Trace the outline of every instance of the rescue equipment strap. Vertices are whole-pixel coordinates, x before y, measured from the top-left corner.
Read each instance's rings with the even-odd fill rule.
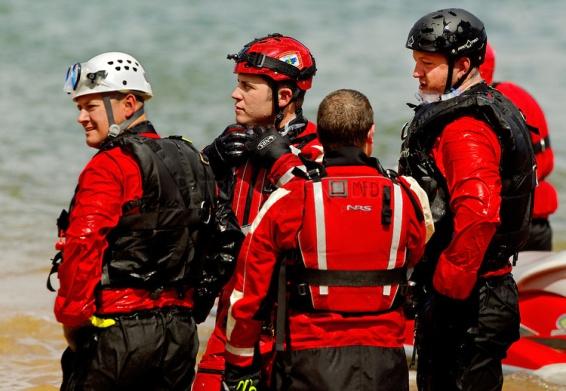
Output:
[[[276,321],[276,325],[275,346],[277,352],[283,352],[286,332],[287,324],[287,298],[286,263],[283,259],[280,264],[278,276],[277,308]]]
[[[406,283],[406,268],[398,268],[386,270],[359,270],[354,271],[348,270],[321,270],[308,268],[301,272],[301,278],[304,283],[326,286],[337,286],[358,287],[379,286]]]
[[[306,135],[305,136],[297,137],[291,140],[293,144],[296,148],[301,149],[307,144],[311,141],[315,139],[318,135],[314,133]]]
[[[383,226],[389,226],[391,223],[392,210],[391,207],[391,188],[388,186],[384,186],[382,189],[382,205],[381,222]]]
[[[533,146],[533,147],[535,154],[537,154],[545,151],[545,150],[550,148],[550,140],[549,136],[548,136],[543,139],[541,139],[538,143],[534,143]]]
[[[51,276],[58,271],[59,264],[61,263],[62,259],[62,251],[58,251],[55,255],[52,260],[52,266],[48,275],[46,285],[48,290],[52,292],[56,291],[52,285],[51,282]]]

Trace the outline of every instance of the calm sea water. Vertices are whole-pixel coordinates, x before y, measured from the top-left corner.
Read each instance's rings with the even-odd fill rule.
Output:
[[[51,313],[53,296],[44,289],[44,280],[53,251],[56,216],[69,202],[79,173],[94,151],[86,147],[82,130],[75,122],[76,108],[61,89],[66,67],[105,51],[126,51],[141,61],[149,75],[156,96],[148,104],[148,115],[163,135],[182,134],[190,137],[199,146],[203,146],[233,120],[230,93],[234,85],[231,62],[226,60],[226,54],[237,52],[249,39],[273,32],[289,34],[308,44],[316,58],[319,71],[305,103],[306,116],[314,120],[318,103],[327,93],[338,88],[355,88],[366,94],[374,105],[378,145],[375,153],[387,167],[395,167],[400,144],[399,130],[411,113],[404,103],[413,101],[417,84],[411,77],[412,59],[404,44],[409,28],[423,13],[449,6],[465,7],[483,20],[498,55],[496,79],[517,81],[534,94],[546,112],[556,157],[556,168],[550,179],[562,194],[566,189],[566,135],[562,130],[566,120],[562,93],[566,84],[566,36],[562,33],[566,20],[566,3],[556,0],[541,2],[518,0],[431,1],[321,0],[276,2],[271,0],[221,1],[170,0],[161,2],[146,0],[126,1],[0,0],[0,91],[2,139],[0,146],[0,285],[0,389],[50,389],[59,382],[57,359],[64,345]],[[563,242],[566,231],[566,211],[565,207],[552,217],[556,243]],[[521,387],[530,382],[520,378]]]

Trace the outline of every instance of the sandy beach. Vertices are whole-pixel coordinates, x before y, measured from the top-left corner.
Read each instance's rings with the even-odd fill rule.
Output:
[[[61,377],[59,363],[59,358],[65,346],[60,327],[52,315],[52,305],[55,294],[47,291],[45,281],[48,269],[22,274],[9,274],[0,279],[0,309],[3,315],[0,321],[0,390],[58,390]],[[547,391],[566,390],[566,388],[546,383],[539,378],[523,373],[506,374],[504,387],[504,391]],[[214,318],[210,317],[199,328],[201,351],[212,329]],[[411,372],[411,390],[416,390],[414,379],[414,372]]]

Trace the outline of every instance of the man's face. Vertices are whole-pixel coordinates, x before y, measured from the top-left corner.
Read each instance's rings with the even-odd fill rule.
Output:
[[[77,122],[81,124],[85,130],[86,142],[88,146],[95,148],[99,148],[100,146],[108,136],[109,130],[109,125],[108,118],[104,104],[102,94],[91,94],[81,96],[75,99],[76,106],[79,111]],[[113,111],[113,115],[116,123],[122,122],[125,118],[124,108],[123,100],[111,99],[111,103]]]
[[[82,95],[75,100],[77,108],[79,111],[77,122],[81,124],[85,131],[86,141],[87,145],[94,148],[98,148],[107,137],[109,125],[104,103],[101,94]]]
[[[268,125],[273,122],[272,111],[273,113],[272,92],[270,87],[265,79],[258,75],[246,74],[237,74],[237,85],[230,96],[235,100],[235,114],[236,122],[242,125]]]
[[[445,89],[448,70],[448,63],[446,58],[443,54],[425,52],[413,50],[413,56],[415,63],[415,67],[413,71],[413,77],[419,80],[419,92],[426,94],[443,94]]]

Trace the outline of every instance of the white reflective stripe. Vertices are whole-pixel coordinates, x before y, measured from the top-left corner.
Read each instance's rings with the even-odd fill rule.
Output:
[[[283,188],[279,188],[274,191],[263,205],[255,218],[252,223],[248,233],[253,234],[255,230],[261,222],[264,216],[273,205],[278,201],[285,196],[291,192]]]
[[[303,171],[304,172],[306,172],[306,167],[303,165],[299,166],[296,166],[291,168],[282,175],[276,183],[277,187],[281,187],[287,183],[292,179],[296,176],[292,173],[295,168],[297,168]]]
[[[393,184],[394,196],[392,230],[393,230],[391,243],[389,260],[387,269],[395,269],[400,241],[401,232],[403,224],[403,202],[402,191],[399,184]],[[391,293],[391,285],[386,285],[383,289],[383,294],[387,296]]]
[[[242,192],[242,188],[244,184],[244,183],[243,179],[237,189],[234,193],[233,197],[238,200],[236,203],[236,210],[235,208],[234,213],[237,217],[238,215],[239,209],[241,204],[240,199]],[[245,178],[246,170],[248,169],[249,165],[249,160],[245,162],[245,163],[242,174],[242,178]]]
[[[296,176],[291,173],[295,169],[293,168],[298,168],[305,172],[306,174],[306,167],[303,165],[299,165],[301,166],[296,166],[292,167],[282,175],[279,179],[276,184],[277,187],[281,187],[287,183]],[[302,151],[300,149],[293,145],[291,145],[290,148],[291,152],[295,155],[299,155]]]
[[[322,161],[324,156],[323,151],[324,153],[323,147],[319,145],[314,145],[313,148],[317,149],[322,153],[314,160],[317,162],[322,163]]]
[[[249,224],[241,226],[241,230],[245,236],[246,235],[249,233],[251,225]]]
[[[227,351],[232,354],[239,356],[246,357],[253,357],[255,351],[254,347],[248,348],[238,348],[233,346],[229,343],[227,342],[225,346],[226,351]]]
[[[235,323],[235,319],[232,315],[232,310],[234,303],[235,303],[243,297],[243,292],[234,289],[231,294],[229,299],[230,301],[230,306],[228,312],[227,318],[226,335],[228,340],[232,339],[231,338],[231,335],[234,328]]]
[[[318,181],[313,183],[316,228],[317,248],[317,261],[319,270],[327,270],[326,247],[326,237],[324,205],[322,186],[322,182]],[[319,295],[328,295],[328,286],[319,286]]]

